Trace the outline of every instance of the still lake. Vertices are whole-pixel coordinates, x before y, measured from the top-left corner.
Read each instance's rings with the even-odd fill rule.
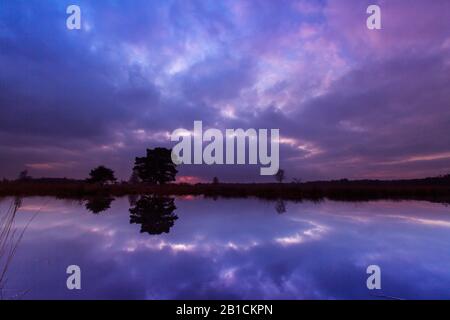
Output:
[[[46,198],[32,198],[16,199],[21,204],[15,219],[15,226],[19,232],[29,223],[7,272],[7,279],[2,298],[13,299],[380,299],[380,295],[405,299],[450,299],[450,208],[440,204],[416,201],[332,202],[272,202],[255,199],[211,199],[200,197],[155,198],[150,196],[142,198],[94,199],[84,202]],[[66,286],[66,267],[77,264],[81,269],[81,290],[68,290]],[[381,269],[381,290],[369,291],[366,285],[367,276],[366,269],[369,265],[378,265]],[[0,215],[4,214],[15,199],[7,198],[0,201]]]

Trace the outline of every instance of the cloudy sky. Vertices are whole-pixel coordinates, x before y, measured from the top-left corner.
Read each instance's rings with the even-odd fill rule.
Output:
[[[120,178],[127,179],[130,174],[134,157],[144,155],[145,149],[160,146],[173,146],[169,139],[169,133],[178,128],[192,129],[194,120],[202,120],[205,127],[224,128],[279,128],[282,139],[280,161],[289,179],[380,178],[409,178],[450,173],[450,2],[446,0],[291,0],[152,0],[104,0],[1,0],[0,5],[0,177],[14,178],[25,168],[34,176],[85,178],[93,166],[103,164],[114,169]],[[180,168],[180,178],[185,181],[211,180],[215,175],[224,181],[261,181],[259,166],[185,166]],[[77,3],[82,9],[82,30],[66,29],[66,7]],[[378,4],[382,11],[382,30],[368,30],[366,9],[371,4]]]

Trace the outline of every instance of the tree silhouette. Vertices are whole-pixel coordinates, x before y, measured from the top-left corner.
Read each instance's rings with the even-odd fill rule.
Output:
[[[115,199],[113,197],[107,196],[99,196],[97,197],[89,198],[85,206],[87,210],[95,214],[108,210],[110,208],[111,204]]]
[[[32,179],[31,176],[28,175],[28,170],[24,170],[20,172],[18,178],[19,181],[27,181]]]
[[[156,148],[154,149],[147,149],[147,153],[146,157],[136,158],[135,162],[135,166],[133,170],[136,171],[138,176],[143,182],[153,184],[164,184],[168,182],[175,181],[175,177],[178,172],[176,168],[176,165],[172,162],[171,155],[172,150],[164,148]]]
[[[219,184],[219,180],[218,177],[214,177],[213,180],[213,184]]]
[[[109,182],[114,182],[117,180],[114,175],[114,171],[104,166],[99,166],[91,171],[90,174],[90,178],[87,180],[92,183],[99,183],[103,184]]]
[[[169,233],[175,222],[178,218],[173,212],[176,208],[174,202],[174,198],[151,196],[143,196],[137,201],[135,206],[129,209],[130,215],[130,224],[141,224],[141,233],[148,233],[152,235],[156,235],[164,233]]]
[[[275,176],[275,179],[280,183],[282,183],[284,181],[285,177],[285,173],[283,169],[279,169]]]

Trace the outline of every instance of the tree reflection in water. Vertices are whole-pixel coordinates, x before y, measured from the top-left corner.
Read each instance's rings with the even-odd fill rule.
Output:
[[[139,195],[134,194],[130,194],[129,196],[128,194],[128,199],[130,207],[131,207],[135,206],[137,202],[139,199]]]
[[[275,209],[278,214],[282,214],[286,212],[287,210],[286,211],[286,206],[285,202],[282,199],[278,199],[276,203]]]
[[[113,197],[107,196],[99,196],[87,199],[85,206],[87,210],[95,214],[97,214],[107,210],[111,207],[111,203],[115,200]]]
[[[175,222],[179,218],[173,212],[176,210],[175,199],[167,197],[160,197],[152,195],[153,196],[141,196],[134,206],[129,209],[130,215],[130,224],[141,224],[141,233],[148,233],[152,235],[158,235],[164,233],[169,233]]]

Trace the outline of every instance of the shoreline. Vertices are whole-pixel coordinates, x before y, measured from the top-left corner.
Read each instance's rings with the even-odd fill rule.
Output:
[[[291,200],[295,201],[310,200],[321,200],[325,199],[343,201],[394,200],[422,200],[450,204],[450,186],[449,182],[420,180],[402,181],[379,181],[373,180],[365,181],[339,181],[292,183],[231,183],[209,184],[177,184],[155,185],[121,183],[109,185],[92,184],[78,181],[56,182],[43,182],[30,180],[25,182],[0,182],[0,197],[15,196],[19,197],[36,196],[53,196],[59,198],[83,199],[89,197],[140,195],[151,194],[162,196],[180,196],[189,195],[216,198],[242,198],[253,197],[271,200]]]

